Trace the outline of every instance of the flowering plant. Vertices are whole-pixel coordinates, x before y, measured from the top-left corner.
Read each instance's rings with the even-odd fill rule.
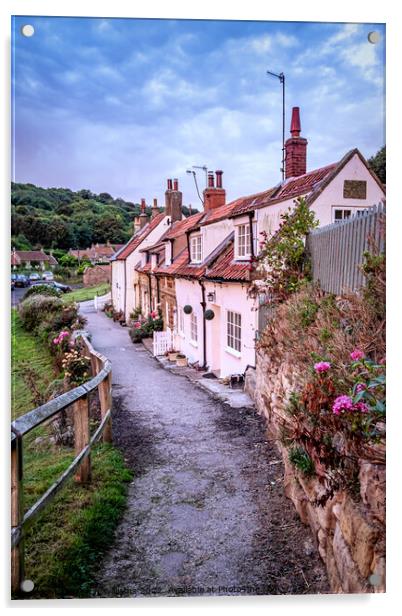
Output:
[[[62,362],[62,366],[64,370],[64,374],[70,384],[79,385],[85,382],[88,378],[90,374],[90,360],[86,357],[82,355],[76,347],[72,347],[70,351],[66,353]]]

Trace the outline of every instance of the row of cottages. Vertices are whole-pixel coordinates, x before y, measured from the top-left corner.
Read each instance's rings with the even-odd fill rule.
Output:
[[[222,172],[209,173],[207,187],[204,191],[204,211],[181,220],[181,194],[176,180],[172,191],[171,181],[165,194],[166,202],[165,213],[147,223],[130,241],[120,254],[127,264],[119,267],[125,268],[126,314],[135,306],[140,308],[145,316],[150,310],[161,307],[165,326],[173,330],[175,347],[186,355],[190,363],[211,371],[221,377],[244,373],[248,366],[255,366],[255,343],[258,332],[258,299],[251,299],[248,294],[251,278],[251,260],[258,254],[260,233],[274,234],[280,226],[280,215],[293,206],[296,198],[305,197],[322,226],[354,216],[384,199],[384,187],[368,167],[367,162],[357,149],[350,151],[338,162],[307,172],[307,140],[300,136],[301,130],[299,108],[292,109],[291,135],[285,144],[285,180],[269,190],[227,203],[225,190],[222,185]],[[113,292],[113,301],[123,309],[123,305],[116,288]],[[177,206],[175,219],[171,218],[172,198]],[[119,273],[119,284],[123,284],[123,274]]]
[[[11,254],[11,265],[14,270],[18,268],[28,269],[35,268],[39,268],[44,271],[47,268],[52,268],[59,264],[52,254],[48,255],[41,250],[19,251],[14,248]]]
[[[97,243],[85,249],[70,249],[69,254],[73,256],[79,260],[79,261],[84,259],[89,260],[92,264],[99,263],[109,263],[110,259],[114,256],[116,252],[120,250],[124,245],[122,244],[111,244],[109,241],[105,244],[101,244]]]

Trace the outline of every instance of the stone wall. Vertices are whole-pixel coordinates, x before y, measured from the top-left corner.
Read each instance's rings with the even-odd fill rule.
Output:
[[[258,412],[266,418],[269,435],[274,439],[283,458],[285,468],[284,485],[286,494],[292,501],[302,521],[311,527],[317,550],[326,565],[332,590],[339,593],[384,592],[385,588],[385,450],[380,446],[368,447],[364,458],[359,460],[360,498],[354,498],[346,492],[336,492],[322,508],[313,504],[323,492],[322,484],[315,478],[307,478],[290,463],[287,450],[280,441],[280,426],[283,421],[288,422],[292,419],[285,409],[290,393],[300,386],[300,377],[290,359],[284,362],[279,348],[270,354],[262,350],[258,350],[256,369],[247,370],[245,388],[255,401]]]
[[[111,264],[106,264],[104,265],[96,265],[93,267],[88,267],[84,272],[83,276],[83,280],[84,286],[93,286],[104,282],[111,283]]]

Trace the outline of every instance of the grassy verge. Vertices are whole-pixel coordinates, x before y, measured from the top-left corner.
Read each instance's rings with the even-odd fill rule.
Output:
[[[62,298],[67,304],[72,301],[79,302],[86,301],[94,298],[95,295],[101,296],[104,295],[110,291],[110,285],[107,283],[102,283],[92,287],[88,287],[75,290],[69,293],[64,294]]]
[[[84,597],[89,595],[95,569],[101,553],[112,541],[114,530],[125,504],[127,484],[132,474],[126,469],[121,453],[111,445],[99,444],[94,448],[92,456],[92,483],[87,486],[76,485],[72,480],[65,486],[53,502],[36,520],[28,531],[25,544],[25,577],[32,580],[36,586],[29,596],[37,598],[53,598],[71,596]],[[17,310],[12,310],[12,410],[13,418],[26,412],[33,408],[32,395],[23,378],[25,362],[36,369],[38,389],[43,391],[56,376],[53,367],[52,358],[46,347],[31,334],[22,329]],[[72,448],[52,445],[47,438],[49,428],[41,426],[24,437],[24,475],[23,486],[25,511],[35,502],[67,467],[74,457]]]

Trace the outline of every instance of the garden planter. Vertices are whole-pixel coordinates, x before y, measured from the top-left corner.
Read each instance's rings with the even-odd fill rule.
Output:
[[[176,365],[179,367],[185,367],[188,365],[187,362],[187,358],[183,356],[178,356],[176,359]]]
[[[178,352],[173,351],[175,352],[170,352],[168,353],[168,357],[169,361],[174,362],[177,360]]]

